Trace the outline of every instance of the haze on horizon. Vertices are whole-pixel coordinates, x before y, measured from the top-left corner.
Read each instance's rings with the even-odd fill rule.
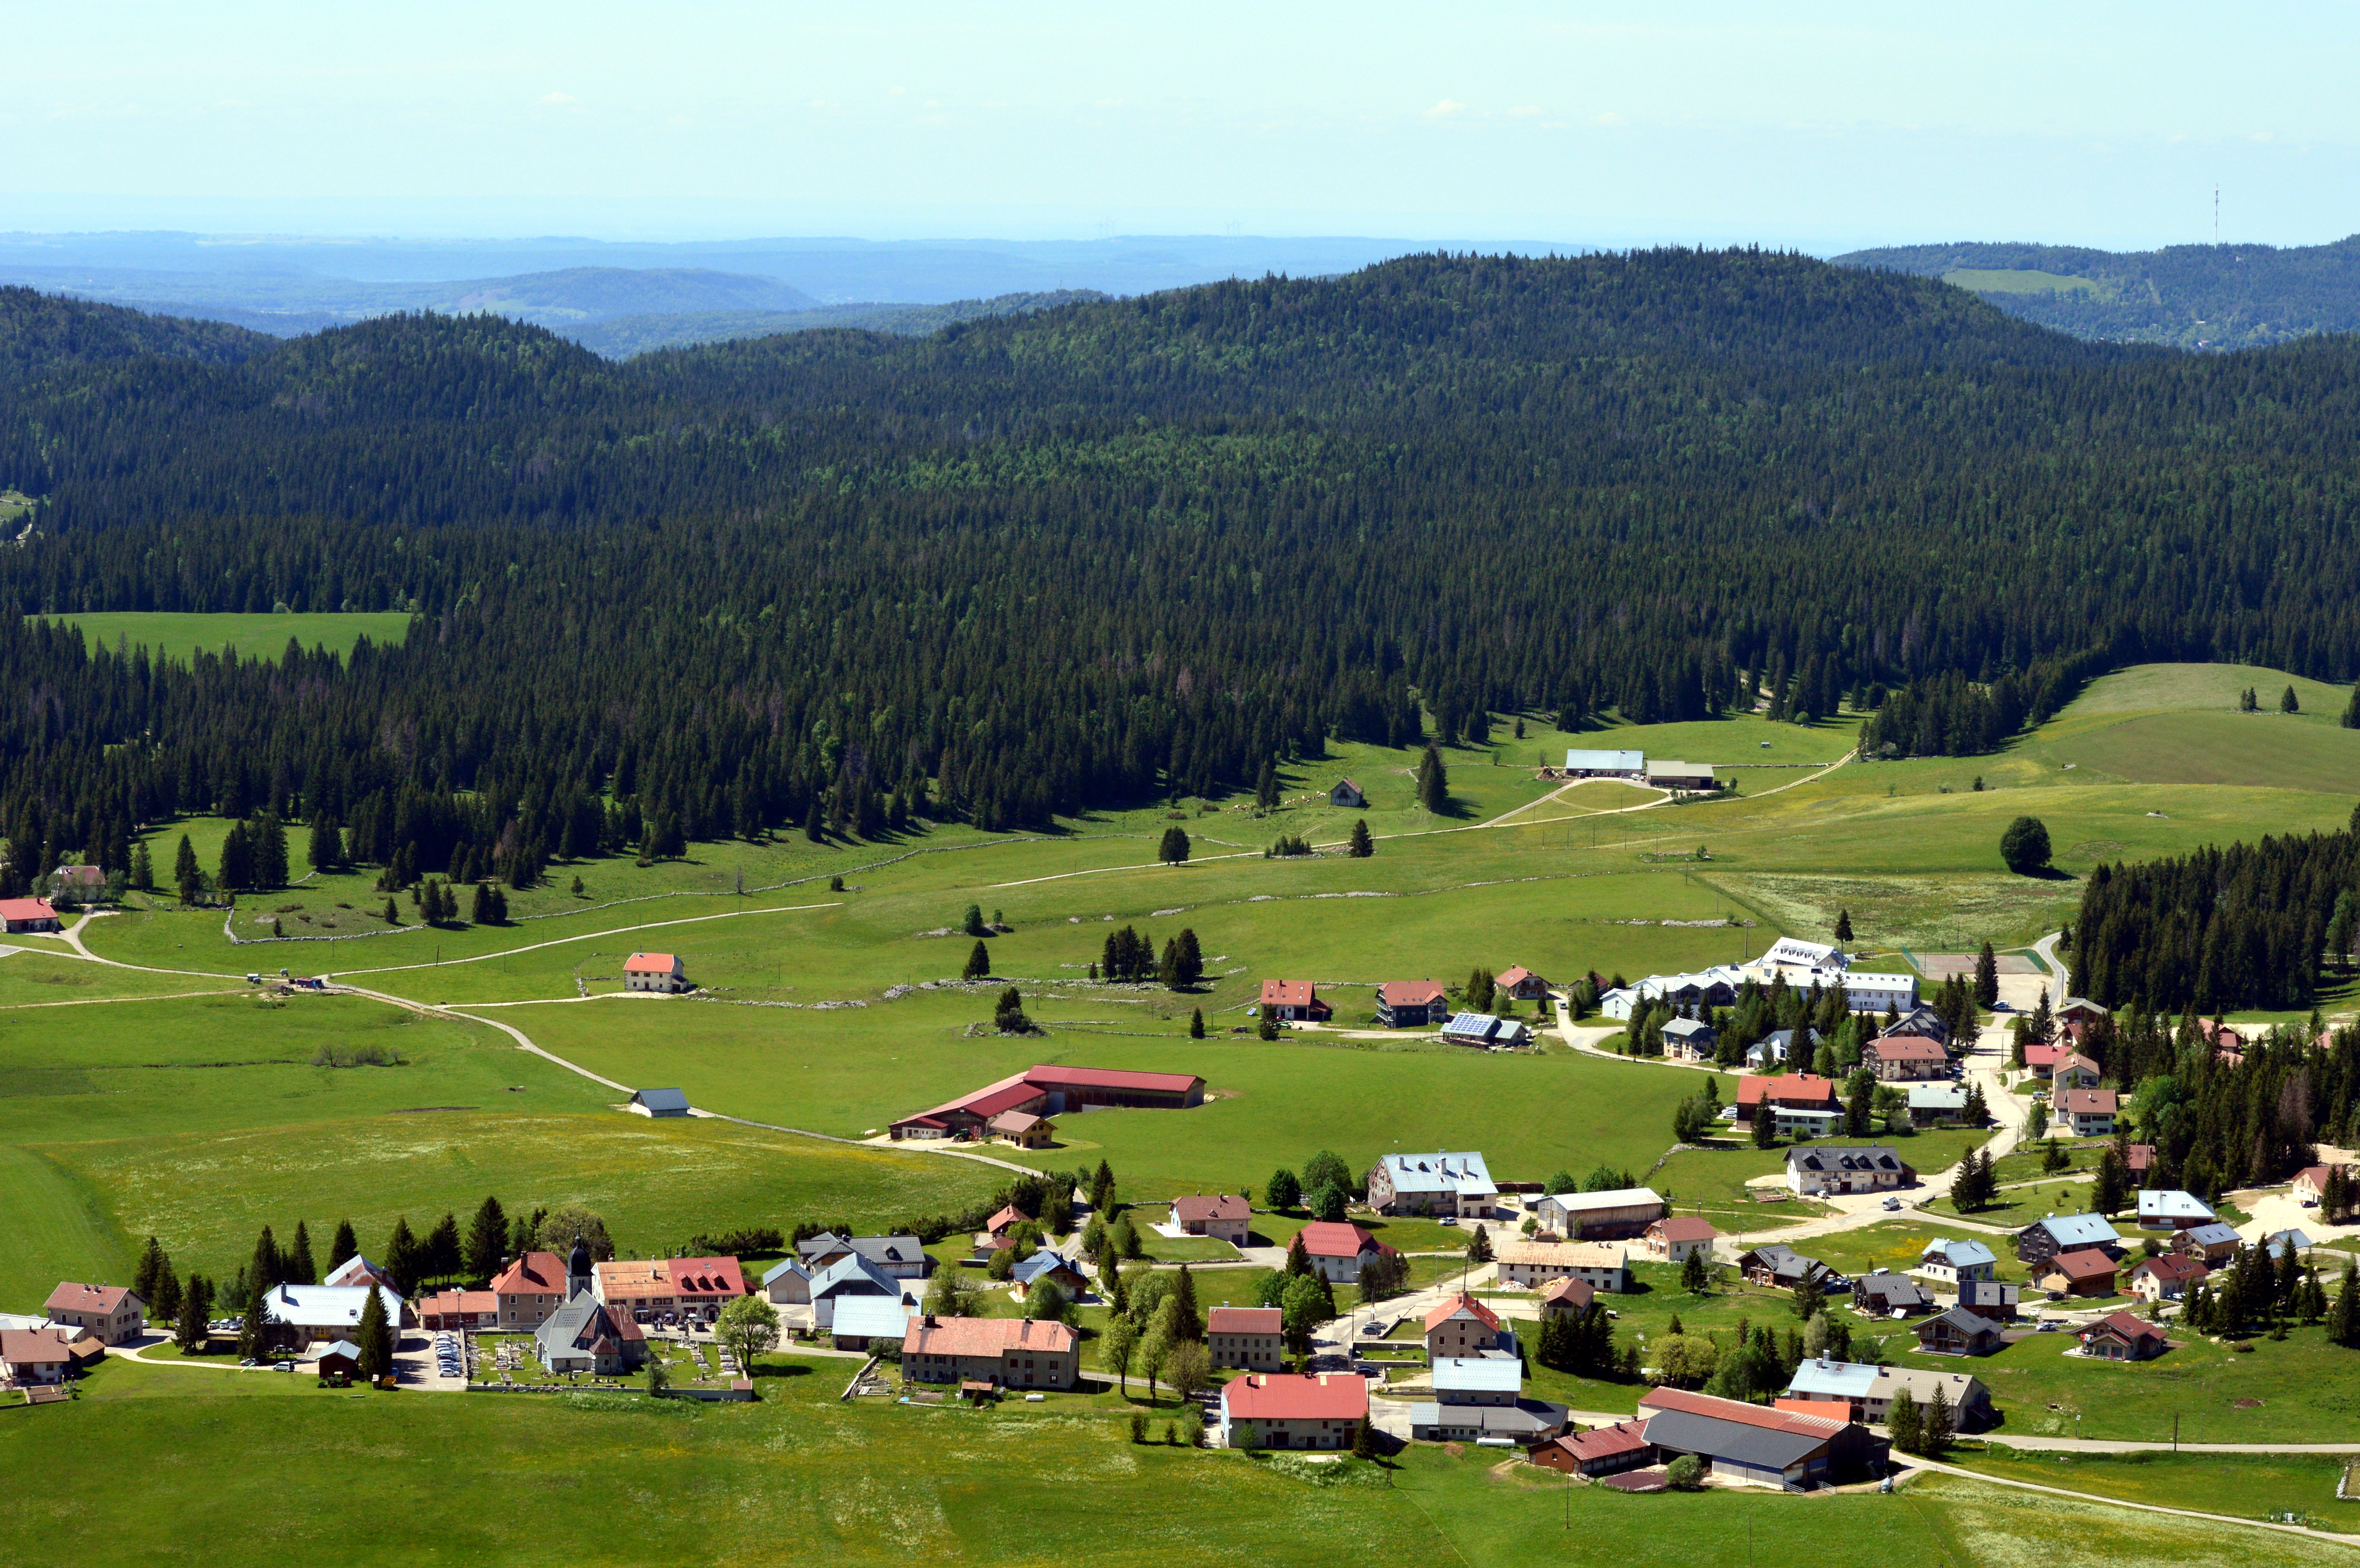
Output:
[[[2360,125],[2349,85],[2360,72],[2360,8],[2298,3],[2234,15],[2182,4],[2148,7],[2136,19],[2013,4],[1922,17],[1864,5],[1798,4],[1765,23],[1756,6],[1693,5],[1675,21],[1633,7],[1510,4],[1459,14],[1394,4],[1206,5],[1145,15],[1067,4],[1013,8],[903,0],[857,7],[717,4],[689,15],[604,4],[461,6],[436,0],[388,15],[233,0],[223,5],[27,10],[12,17],[11,88],[0,100],[0,232],[171,228],[210,233],[683,240],[797,235],[1092,238],[1122,234],[1368,234],[1432,242],[1524,239],[1593,245],[1752,241],[1827,253],[1864,245],[1984,238],[2136,248],[2211,240],[2216,185],[2224,240],[2308,245],[2360,230]]]

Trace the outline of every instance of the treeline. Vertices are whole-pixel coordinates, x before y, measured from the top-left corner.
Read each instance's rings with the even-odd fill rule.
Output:
[[[0,677],[25,698],[0,713],[0,815],[16,842],[92,853],[174,810],[332,819],[377,861],[416,848],[417,870],[578,851],[770,830],[890,833],[894,799],[997,829],[1103,803],[1251,787],[1271,761],[1317,756],[1330,738],[1486,740],[1495,714],[1703,719],[1770,691],[1782,717],[1817,716],[1888,691],[1877,746],[1966,750],[2055,705],[2095,659],[2239,659],[2342,681],[2360,672],[2360,556],[2352,551],[2360,344],[2331,340],[2228,359],[2073,343],[1925,281],[1758,253],[1660,252],[1549,261],[1415,256],[1332,281],[1250,280],[965,324],[922,341],[838,332],[662,352],[615,365],[537,329],[484,318],[388,318],[268,347],[236,363],[41,351],[0,393],[0,481],[41,497],[33,537],[0,556],[0,610],[397,610],[416,616],[399,646],[164,665],[0,615]],[[84,305],[0,296],[0,316],[72,318]]]

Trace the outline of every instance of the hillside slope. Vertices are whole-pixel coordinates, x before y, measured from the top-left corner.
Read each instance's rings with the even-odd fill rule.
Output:
[[[274,346],[271,338],[236,326],[148,314],[138,310],[74,301],[21,288],[0,287],[0,383],[53,369],[148,358],[180,358],[218,365],[232,365]]]

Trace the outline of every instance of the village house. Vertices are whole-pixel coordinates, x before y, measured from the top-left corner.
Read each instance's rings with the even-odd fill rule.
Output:
[[[1564,1406],[1522,1397],[1522,1361],[1513,1356],[1443,1357],[1432,1362],[1433,1400],[1412,1403],[1410,1414],[1411,1437],[1418,1441],[1510,1443],[1524,1448],[1550,1438],[1564,1429],[1568,1413]]]
[[[1921,1410],[1939,1389],[1954,1412],[1960,1432],[1982,1432],[1997,1419],[1988,1389],[1972,1375],[1933,1369],[1842,1362],[1823,1357],[1802,1361],[1786,1393],[1788,1399],[1829,1401],[1841,1405],[1851,1420],[1872,1425],[1885,1424],[1893,1398],[1906,1388]]]
[[[2169,1244],[2172,1254],[2194,1258],[2211,1268],[2216,1268],[2233,1259],[2243,1241],[2236,1230],[2225,1223],[2217,1221],[2174,1232]]]
[[[1839,1278],[1823,1262],[1798,1253],[1786,1245],[1773,1243],[1748,1249],[1740,1255],[1738,1265],[1742,1277],[1751,1283],[1792,1290],[1807,1281],[1824,1290]]]
[[[1774,1138],[1793,1142],[1808,1141],[1833,1136],[1844,1129],[1847,1120],[1845,1114],[1840,1110],[1791,1108],[1775,1105],[1770,1110]]]
[[[2060,1022],[2088,1024],[2092,1024],[2109,1016],[2108,1009],[2084,997],[2068,996],[2057,1009],[2055,1016]]]
[[[1847,971],[1852,962],[1851,956],[1833,945],[1819,943],[1790,937],[1782,937],[1771,944],[1756,962],[1757,965],[1768,969],[1797,969],[1811,972]]]
[[[393,1282],[389,1272],[363,1255],[357,1253],[335,1267],[319,1282],[323,1285],[337,1287],[355,1287],[366,1284],[373,1284],[391,1289]]]
[[[1265,979],[1261,987],[1258,1016],[1264,1018],[1289,1021],[1326,1021],[1332,1014],[1329,1005],[1317,998],[1314,983]]]
[[[643,1323],[672,1312],[710,1320],[729,1301],[747,1293],[740,1266],[735,1258],[697,1258],[663,1260],[600,1262],[594,1266],[592,1293],[601,1302]]]
[[[1749,1126],[1757,1109],[1765,1100],[1775,1107],[1807,1110],[1833,1111],[1841,1110],[1840,1086],[1833,1081],[1806,1073],[1763,1077],[1749,1075],[1741,1077],[1736,1103],[1738,1123]]]
[[[1897,1190],[1916,1184],[1916,1173],[1891,1146],[1790,1147],[1786,1157],[1786,1185],[1799,1195],[1815,1197],[1830,1193],[1867,1193]]]
[[[809,1305],[812,1273],[799,1258],[788,1258],[772,1267],[761,1277],[760,1287],[767,1299],[775,1305]]]
[[[5,925],[6,934],[57,932],[61,929],[60,919],[53,906],[46,899],[38,898],[0,898],[0,925]]]
[[[2127,1171],[2136,1179],[2144,1179],[2155,1165],[2155,1147],[2150,1144],[2131,1143],[2126,1146],[2125,1159]]]
[[[1460,1012],[1452,1015],[1443,1027],[1439,1038],[1446,1042],[1480,1049],[1501,1050],[1519,1049],[1530,1043],[1531,1030],[1520,1022],[1489,1014]]]
[[[1308,1262],[1330,1283],[1357,1283],[1361,1262],[1379,1255],[1394,1255],[1396,1250],[1376,1240],[1371,1234],[1355,1224],[1315,1221],[1305,1225],[1300,1232]]]
[[[1065,1291],[1069,1300],[1080,1301],[1092,1283],[1076,1263],[1044,1247],[1013,1267],[1011,1279],[1014,1289],[1020,1295],[1028,1292],[1036,1281],[1046,1279]]]
[[[2126,1312],[2116,1312],[2081,1331],[2078,1336],[2080,1354],[2087,1357],[2124,1361],[2147,1360],[2161,1355],[2169,1347],[2164,1330]]]
[[[2303,1207],[2317,1207],[2323,1203],[2332,1173],[2340,1167],[2328,1164],[2316,1164],[2298,1171],[2289,1182],[2289,1194]],[[2349,1184],[2358,1180],[2351,1167],[2341,1167]]]
[[[691,1106],[684,1092],[675,1086],[638,1090],[631,1095],[627,1107],[631,1113],[651,1117],[684,1117],[690,1115]]]
[[[1429,1154],[1389,1154],[1382,1157],[1367,1174],[1368,1204],[1377,1213],[1388,1215],[1451,1215],[1462,1218],[1490,1218],[1497,1209],[1498,1191],[1481,1152],[1437,1152]]]
[[[1964,1123],[1969,1105],[1970,1089],[1966,1083],[1952,1079],[1910,1083],[1906,1087],[1907,1104],[1913,1127],[1958,1125]]]
[[[1190,1236],[1201,1236],[1242,1247],[1247,1244],[1251,1220],[1251,1206],[1244,1196],[1226,1194],[1209,1195],[1196,1194],[1175,1198],[1169,1208],[1169,1225]]]
[[[2206,1264],[2194,1257],[2178,1253],[2166,1253],[2156,1257],[2140,1258],[2130,1269],[2128,1290],[2148,1302],[2183,1300],[2188,1290],[2206,1278],[2210,1271]]]
[[[1377,1018],[1381,1026],[1391,1029],[1426,1027],[1444,1022],[1450,1011],[1444,985],[1429,980],[1386,982],[1376,987]]]
[[[2054,1062],[2050,1075],[2051,1082],[2058,1088],[2096,1088],[2102,1080],[2103,1073],[2096,1062],[2077,1052],[2070,1052]]]
[[[459,1332],[464,1330],[493,1330],[498,1328],[498,1295],[490,1290],[475,1290],[450,1289],[419,1300],[415,1304],[421,1327],[430,1332]]]
[[[1491,1355],[1513,1356],[1516,1352],[1516,1338],[1493,1310],[1464,1291],[1440,1304],[1426,1315],[1424,1322],[1426,1347],[1430,1360],[1444,1357],[1474,1357]]]
[[[840,1351],[871,1352],[900,1345],[905,1338],[912,1309],[899,1297],[866,1295],[847,1297],[836,1302],[830,1327],[831,1347]]]
[[[1538,1308],[1542,1320],[1563,1316],[1579,1317],[1585,1313],[1596,1297],[1594,1288],[1579,1278],[1565,1276],[1553,1280],[1541,1289]]]
[[[1222,1446],[1232,1448],[1330,1450],[1349,1448],[1360,1422],[1369,1415],[1367,1380],[1353,1373],[1292,1374],[1251,1372],[1228,1381],[1219,1397],[1218,1427]]]
[[[1868,1316],[1898,1317],[1932,1310],[1932,1298],[1910,1277],[1884,1270],[1875,1270],[1854,1279],[1852,1285],[1853,1310]]]
[[[1879,1036],[1917,1036],[1934,1040],[1947,1047],[1951,1041],[1951,1031],[1949,1025],[1934,1008],[1913,1004],[1908,1009],[1896,1009],[1899,1015],[1893,1023],[1881,1027],[1877,1031]]]
[[[911,1318],[902,1345],[901,1363],[904,1380],[926,1383],[991,1382],[1007,1388],[1067,1389],[1075,1386],[1078,1367],[1078,1337],[1075,1330],[1061,1323],[1022,1318],[942,1318],[923,1313]]]
[[[813,1324],[820,1329],[832,1329],[836,1309],[842,1301],[857,1297],[888,1296],[899,1301],[903,1295],[902,1281],[886,1273],[858,1252],[848,1252],[810,1277],[809,1289]]]
[[[1026,1149],[1043,1149],[1053,1146],[1056,1129],[1053,1121],[1046,1117],[1019,1111],[1010,1111],[992,1117],[988,1127],[993,1138]]]
[[[1927,1354],[1976,1356],[1993,1354],[2005,1346],[2005,1324],[1957,1305],[1917,1325],[1920,1352]]]
[[[82,905],[103,901],[106,896],[107,875],[102,867],[93,865],[60,865],[50,873],[50,890],[49,896],[52,902]]]
[[[1333,807],[1357,809],[1366,807],[1365,793],[1353,779],[1348,778],[1338,780],[1328,792],[1328,803]]]
[[[566,1264],[552,1252],[532,1250],[510,1261],[492,1282],[491,1289],[497,1300],[500,1328],[514,1332],[535,1329],[563,1303],[567,1293]]]
[[[1513,965],[1495,975],[1494,984],[1499,991],[1517,1001],[1541,1003],[1549,1001],[1548,985],[1542,976],[1521,965]]]
[[[1560,1279],[1576,1279],[1596,1290],[1618,1294],[1630,1289],[1624,1248],[1612,1244],[1573,1242],[1546,1243],[1507,1239],[1494,1248],[1498,1276],[1502,1283],[1525,1287],[1542,1286]]]
[[[2184,1230],[2213,1222],[2217,1217],[2214,1211],[2199,1198],[2184,1191],[2141,1189],[2136,1193],[2137,1225],[2142,1230],[2172,1231]]]
[[[975,1139],[989,1137],[992,1119],[1013,1110],[1050,1116],[1102,1108],[1185,1109],[1202,1105],[1204,1080],[1198,1075],[1038,1064],[955,1099],[889,1125],[893,1139]]]
[[[1941,1079],[1950,1075],[1950,1053],[1939,1041],[1917,1035],[1896,1035],[1872,1040],[1864,1055],[1878,1082],[1899,1083]]]
[[[2053,1296],[2104,1297],[2116,1293],[2117,1265],[2115,1259],[2100,1248],[2091,1247],[2056,1254],[2035,1270],[2034,1284]]]
[[[0,1374],[21,1387],[60,1386],[75,1368],[76,1361],[68,1332],[57,1328],[0,1330]]]
[[[1579,1475],[1592,1478],[1646,1467],[1655,1463],[1656,1450],[1644,1436],[1644,1421],[1636,1419],[1565,1433],[1533,1448],[1528,1455],[1532,1463],[1564,1473]]]
[[[1601,1013],[1609,1019],[1628,1021],[1641,1007],[1661,1001],[1686,1014],[1702,1008],[1732,1007],[1747,975],[1737,966],[1716,966],[1699,973],[1651,975],[1630,985],[1616,987],[1600,996]]]
[[[2069,1045],[2032,1043],[2026,1046],[2023,1052],[2027,1072],[2035,1079],[2048,1081],[2052,1078],[2056,1065],[2073,1052]]]
[[[374,1290],[378,1293],[388,1324],[396,1331],[416,1320],[407,1316],[404,1300],[388,1286],[311,1286],[280,1283],[264,1296],[266,1318],[273,1343],[316,1344],[354,1336],[358,1331],[368,1295]]]
[[[1790,1028],[1773,1031],[1748,1048],[1743,1058],[1743,1066],[1757,1073],[1773,1065],[1784,1065],[1795,1052],[1797,1030]],[[1804,1049],[1808,1051],[1817,1046],[1820,1037],[1817,1029],[1807,1029],[1800,1031],[1805,1038]]]
[[[1246,1308],[1223,1306],[1212,1309],[1207,1318],[1206,1343],[1214,1366],[1260,1371],[1277,1371],[1284,1367],[1283,1312],[1277,1308]]]
[[[2079,1138],[2112,1137],[2118,1108],[2118,1095],[2114,1090],[2070,1089],[2057,1092],[2052,1108],[2052,1127],[2060,1127]]]
[[[148,1304],[126,1287],[62,1281],[49,1295],[43,1309],[51,1323],[90,1331],[104,1345],[134,1343],[141,1337]]]
[[[1711,1261],[1713,1245],[1719,1234],[1708,1220],[1691,1216],[1666,1216],[1648,1225],[1641,1241],[1641,1250],[1655,1260],[1670,1263],[1684,1263],[1691,1252],[1702,1251],[1708,1263]]]
[[[1923,1247],[1918,1264],[1911,1275],[1943,1293],[1955,1294],[1961,1280],[1988,1280],[1994,1278],[1998,1260],[1988,1246],[1980,1240],[1963,1237],[1939,1237]]]
[[[1719,1035],[1711,1025],[1693,1019],[1676,1018],[1665,1023],[1660,1030],[1666,1057],[1677,1061],[1710,1061],[1714,1056]]]
[[[1644,1235],[1647,1228],[1666,1216],[1667,1207],[1663,1198],[1650,1188],[1641,1187],[1587,1192],[1562,1192],[1543,1197],[1530,1207],[1541,1225],[1569,1240],[1591,1241],[1631,1238]]]
[[[2111,1256],[2120,1256],[2121,1237],[2105,1218],[2092,1213],[2067,1216],[2049,1215],[2017,1232],[2014,1242],[2018,1261],[2028,1264],[2039,1264],[2063,1251],[2092,1247],[2106,1251]]]
[[[1702,1460],[1717,1484],[1801,1489],[1866,1477],[1889,1454],[1889,1443],[1844,1418],[1758,1406],[1666,1387],[1651,1389],[1638,1400],[1645,1440],[1665,1455],[1693,1454]]]
[[[684,975],[684,964],[678,954],[660,953],[634,953],[625,962],[624,974],[627,991],[674,994],[692,988]]]

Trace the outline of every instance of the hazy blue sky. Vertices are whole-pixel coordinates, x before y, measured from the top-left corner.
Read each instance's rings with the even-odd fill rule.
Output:
[[[2217,183],[2225,239],[2311,244],[2360,229],[2360,20],[2355,5],[1711,5],[1191,4],[1164,5],[412,4],[369,7],[214,2],[8,7],[0,132],[0,229],[113,227],[682,238],[786,234],[1088,236],[1115,233],[1366,234],[1431,239],[1508,237],[1599,243],[1750,239],[1828,250],[1880,242],[1983,237],[2135,246],[2209,239]]]

